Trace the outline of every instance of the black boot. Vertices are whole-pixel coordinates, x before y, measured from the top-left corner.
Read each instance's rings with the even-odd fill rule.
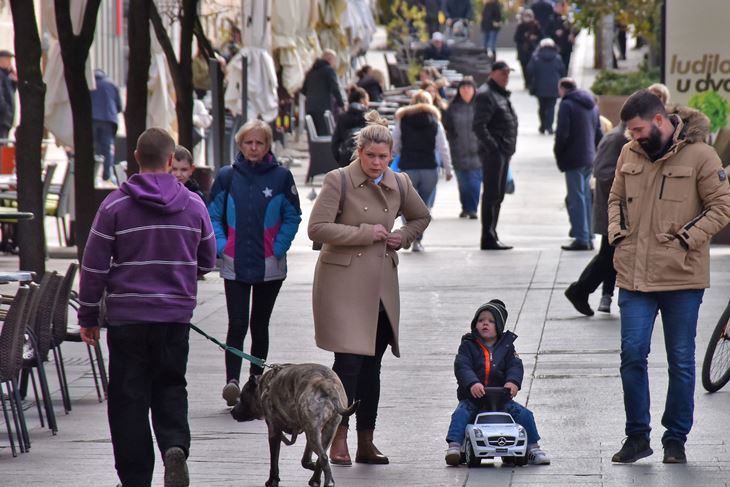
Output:
[[[481,250],[507,250],[512,248],[512,246],[504,245],[498,238],[496,230],[501,205],[497,203],[482,206],[482,225]]]

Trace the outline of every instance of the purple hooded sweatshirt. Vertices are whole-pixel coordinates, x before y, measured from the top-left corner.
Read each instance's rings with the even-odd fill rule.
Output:
[[[82,327],[96,327],[104,291],[106,291],[106,319],[112,326],[125,323],[153,322],[172,323],[189,323],[196,305],[197,287],[197,276],[212,270],[215,266],[216,250],[214,234],[206,207],[198,195],[188,190],[171,175],[158,173],[135,174],[117,190],[111,193],[100,206],[88,238],[81,267],[78,320]]]

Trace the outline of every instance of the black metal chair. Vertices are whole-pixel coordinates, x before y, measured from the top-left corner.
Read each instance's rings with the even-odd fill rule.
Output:
[[[68,326],[68,308],[72,293],[72,288],[78,268],[78,263],[72,262],[69,266],[60,287],[56,304],[53,312],[52,323],[51,349],[53,354],[61,390],[64,407],[66,413],[72,410],[70,396],[61,347],[61,345],[66,338]]]
[[[14,426],[18,439],[19,449],[21,453],[27,452],[30,447],[30,442],[25,420],[21,399],[18,390],[17,378],[22,360],[22,354],[24,335],[25,313],[27,309],[27,301],[31,292],[28,287],[22,286],[18,290],[13,299],[3,321],[2,331],[0,333],[0,399],[13,457],[17,456],[13,432]],[[3,390],[4,384],[7,395]],[[9,417],[12,416],[12,424]]]
[[[308,136],[308,143],[310,160],[309,167],[306,178],[306,182],[311,182],[314,176],[321,174],[325,174],[330,171],[339,167],[339,166],[332,153],[331,146],[332,136],[326,136],[318,135],[312,117],[306,114],[305,119]]]

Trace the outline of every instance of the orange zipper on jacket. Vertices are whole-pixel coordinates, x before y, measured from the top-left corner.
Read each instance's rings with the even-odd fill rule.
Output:
[[[488,349],[478,340],[476,340],[477,344],[479,345],[483,352],[485,357],[485,375],[484,386],[488,385],[491,368],[491,355]]]

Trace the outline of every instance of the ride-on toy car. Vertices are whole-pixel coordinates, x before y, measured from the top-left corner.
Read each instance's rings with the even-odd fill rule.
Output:
[[[462,458],[469,468],[480,466],[482,459],[489,459],[500,457],[504,463],[512,463],[519,466],[526,465],[527,461],[527,437],[525,429],[514,421],[513,417],[508,413],[502,411],[504,405],[510,397],[509,391],[501,387],[486,387],[484,396],[480,401],[480,412],[476,417],[474,423],[466,426],[465,435],[465,440],[462,444]]]

